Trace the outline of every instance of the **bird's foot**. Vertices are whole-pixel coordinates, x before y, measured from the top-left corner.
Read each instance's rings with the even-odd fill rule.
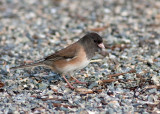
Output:
[[[65,87],[68,87],[72,89],[76,89],[70,84],[72,83],[69,83],[69,82],[66,78],[64,74],[63,77],[67,83],[67,86]]]
[[[87,84],[84,82],[82,82],[75,78],[76,77],[70,76],[76,81],[71,84],[77,84],[75,83],[82,84]]]
[[[70,84],[68,84],[65,86],[71,89],[75,89],[75,87],[74,87]]]

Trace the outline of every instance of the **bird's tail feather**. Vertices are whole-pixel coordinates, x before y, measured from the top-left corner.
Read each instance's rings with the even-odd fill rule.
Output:
[[[20,69],[30,67],[40,66],[44,66],[43,62],[36,62],[38,63],[34,63],[23,65],[18,66],[14,67],[9,68],[11,69]]]

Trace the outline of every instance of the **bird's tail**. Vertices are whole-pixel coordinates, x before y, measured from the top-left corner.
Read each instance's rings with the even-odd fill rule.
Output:
[[[30,67],[40,66],[44,66],[43,60],[42,62],[33,63],[24,65],[16,66],[17,67],[12,67],[9,69],[20,69]]]

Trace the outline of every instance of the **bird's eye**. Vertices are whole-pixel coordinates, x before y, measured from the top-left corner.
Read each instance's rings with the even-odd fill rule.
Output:
[[[96,40],[93,41],[96,43]]]

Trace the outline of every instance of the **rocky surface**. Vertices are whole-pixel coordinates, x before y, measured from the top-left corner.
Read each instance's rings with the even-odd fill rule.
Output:
[[[89,1],[83,0],[77,1],[79,0],[1,0],[0,3],[0,112],[5,113],[54,113],[58,112],[63,113],[82,113],[86,114],[91,113],[110,113],[108,114],[121,113],[141,113],[145,114],[152,113],[160,113],[160,30],[160,1],[156,0],[152,0],[148,1],[144,0],[95,0]],[[23,69],[12,71],[8,68],[40,59],[76,41],[86,33],[90,31],[94,31],[103,36],[106,48],[105,53],[98,53],[87,67],[80,71],[76,71],[74,74],[78,79],[88,83],[85,85],[73,85],[77,88],[73,91],[66,87],[66,84],[62,77],[48,69],[41,67],[37,67],[33,69]],[[68,79],[72,82],[72,80],[68,75]]]

